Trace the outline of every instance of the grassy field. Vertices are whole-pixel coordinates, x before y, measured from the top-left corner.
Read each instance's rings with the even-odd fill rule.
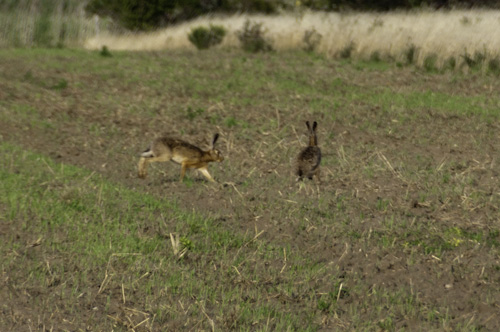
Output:
[[[249,55],[233,48],[204,51],[111,52],[109,57],[94,51],[62,49],[0,50],[0,213],[1,297],[0,326],[1,331],[176,331],[180,330],[295,331],[496,331],[500,329],[500,264],[499,119],[498,78],[494,75],[425,72],[417,68],[376,61],[333,60],[299,50]],[[172,163],[152,165],[147,180],[137,179],[138,154],[157,136],[166,132],[206,148],[215,131],[221,134],[218,145],[226,160],[208,167],[219,184],[208,183],[199,173],[189,172],[183,183],[178,182],[180,167]],[[323,153],[321,185],[294,182],[293,160],[307,141],[305,120],[318,121],[318,140]]]

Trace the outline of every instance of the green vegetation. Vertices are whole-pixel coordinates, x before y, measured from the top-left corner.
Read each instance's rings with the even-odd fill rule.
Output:
[[[192,29],[188,36],[189,41],[194,45],[200,50],[207,49],[213,46],[217,45],[221,43],[226,33],[225,29],[223,27],[219,26],[210,25],[210,28],[202,27],[198,27]]]
[[[253,22],[246,20],[242,30],[237,32],[238,39],[241,43],[244,50],[250,52],[254,53],[259,52],[265,52],[272,51],[272,42],[265,37],[265,31],[261,23]]]
[[[212,330],[307,331],[330,330],[497,330],[500,326],[494,318],[498,308],[500,267],[499,183],[495,141],[498,134],[499,103],[494,92],[500,88],[497,77],[473,70],[467,75],[446,71],[426,71],[376,60],[328,59],[307,51],[255,53],[214,48],[199,52],[113,52],[109,58],[96,51],[40,48],[0,50],[3,70],[0,80],[0,248],[2,276],[0,330],[84,330],[89,326],[104,331]],[[137,179],[137,155],[157,136],[165,132],[206,148],[215,132],[221,133],[217,146],[227,159],[208,168],[219,184],[211,184],[191,170],[183,183],[178,182],[180,167],[173,163],[154,163],[146,180]],[[318,120],[318,138],[322,153],[322,184],[296,183],[292,173],[294,157],[307,142],[304,121]]]

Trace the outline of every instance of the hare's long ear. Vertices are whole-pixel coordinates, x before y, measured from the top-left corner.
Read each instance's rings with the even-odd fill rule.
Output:
[[[311,132],[311,128],[309,122],[310,121],[306,121],[306,125],[308,129],[309,132]]]
[[[317,123],[315,120],[312,127],[312,131],[315,132],[317,127]]]
[[[212,149],[214,149],[215,145],[215,144],[217,141],[219,137],[219,133],[216,133],[214,136],[212,143]]]

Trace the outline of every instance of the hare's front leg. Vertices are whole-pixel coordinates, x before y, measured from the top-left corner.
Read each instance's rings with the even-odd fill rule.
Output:
[[[181,171],[180,178],[180,182],[182,182],[185,175],[186,170],[187,166],[187,164],[183,162],[181,165]]]
[[[147,176],[147,169],[149,161],[149,158],[141,157],[138,164],[138,177],[142,179],[145,179]]]
[[[212,177],[208,171],[207,167],[203,167],[198,169],[209,181],[214,183],[216,182]]]

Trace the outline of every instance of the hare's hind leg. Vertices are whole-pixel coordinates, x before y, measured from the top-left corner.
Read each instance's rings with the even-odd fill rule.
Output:
[[[147,175],[147,168],[149,163],[156,162],[165,162],[170,160],[171,156],[168,154],[163,154],[157,157],[147,156],[141,156],[139,161],[138,168],[138,174],[139,178],[143,178],[144,179]]]

